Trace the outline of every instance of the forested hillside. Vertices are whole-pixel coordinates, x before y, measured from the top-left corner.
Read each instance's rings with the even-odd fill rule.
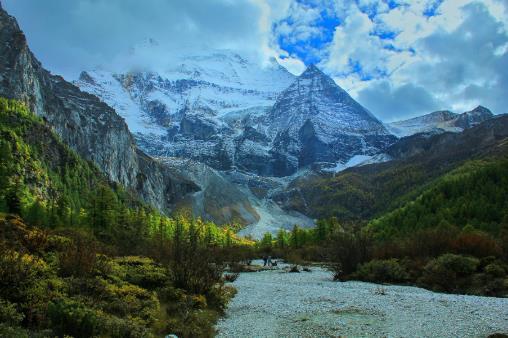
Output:
[[[385,163],[379,163],[351,168],[333,175],[317,175],[300,178],[291,183],[287,190],[274,198],[288,208],[295,209],[318,218],[336,217],[345,221],[369,221],[401,206],[415,198],[437,179],[471,160],[502,157],[508,155],[508,116],[504,115],[491,119],[461,133],[419,134],[401,139],[385,151],[394,159]]]
[[[469,162],[447,175],[441,178],[413,201],[408,202],[403,206],[371,222],[370,226],[377,235],[383,238],[406,235],[414,231],[439,226],[455,225],[461,228],[472,227],[489,233],[493,235],[498,235],[502,225],[508,225],[508,158],[501,159]]]
[[[62,143],[46,124],[17,101],[0,98],[0,276],[0,336],[14,337],[69,335],[76,337],[104,336],[117,337],[156,336],[173,332],[186,336],[213,336],[213,324],[233,292],[222,281],[223,262],[229,251],[243,244],[228,227],[220,228],[214,224],[188,218],[183,215],[169,218],[144,205],[119,186],[108,182],[94,165],[82,159]]]
[[[281,231],[275,239],[267,233],[261,243],[262,250],[287,257],[296,262],[304,260],[331,262],[337,280],[357,279],[372,282],[405,283],[414,284],[438,291],[484,295],[505,296],[508,289],[508,158],[501,150],[507,145],[502,141],[495,151],[495,156],[488,156],[481,160],[469,161],[447,174],[440,176],[427,185],[418,187],[411,193],[401,198],[401,206],[369,222],[349,221],[332,217],[318,221],[315,229],[306,230],[295,227],[289,235]]]

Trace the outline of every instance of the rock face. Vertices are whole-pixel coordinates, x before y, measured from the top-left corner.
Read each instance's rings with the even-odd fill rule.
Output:
[[[494,116],[492,112],[488,109],[482,106],[479,106],[471,111],[461,114],[457,117],[453,123],[456,127],[460,128],[465,129],[471,128],[485,121],[490,119]]]
[[[260,218],[256,211],[252,206],[247,194],[237,186],[231,183],[224,174],[202,163],[190,159],[174,158],[160,158],[160,161],[165,163],[186,178],[194,182],[200,187],[200,191],[190,195],[180,204],[179,208],[190,209],[194,215],[198,215],[205,220],[210,220],[221,224],[232,223],[244,225],[249,224],[256,223]]]
[[[84,92],[74,85],[67,82],[61,77],[52,75],[42,67],[29,49],[24,35],[19,28],[15,19],[0,8],[0,96],[23,100],[33,112],[45,119],[68,145],[86,159],[93,162],[113,181],[121,184],[136,193],[146,202],[163,211],[169,211],[182,196],[199,188],[195,185],[172,172],[165,166],[157,162],[138,149],[123,119],[110,107],[94,96]]]
[[[459,132],[472,127],[493,117],[494,116],[490,110],[482,106],[479,106],[471,111],[460,114],[456,114],[449,111],[438,111],[418,117],[410,119],[387,124],[388,130],[399,137],[404,137],[420,133],[441,133],[446,131],[453,132]]]

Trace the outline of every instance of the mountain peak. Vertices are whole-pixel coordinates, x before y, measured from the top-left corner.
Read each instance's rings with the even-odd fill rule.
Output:
[[[326,76],[318,67],[313,64],[310,64],[306,69],[300,76],[302,78],[310,78],[318,76]]]
[[[489,115],[493,115],[493,113],[487,108],[481,105],[478,106],[469,112],[470,113],[480,114]]]
[[[456,114],[448,110],[438,110],[440,111],[435,111],[429,114],[413,118],[414,119],[405,120],[407,121],[411,120],[415,121],[420,120],[426,120],[424,119],[431,120],[438,120],[442,122],[450,120],[456,118],[458,114]]]

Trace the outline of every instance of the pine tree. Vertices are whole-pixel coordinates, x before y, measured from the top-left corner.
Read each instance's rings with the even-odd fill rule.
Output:
[[[325,220],[318,220],[316,226],[315,230],[316,236],[316,240],[318,243],[322,243],[323,242],[327,239],[328,235],[328,228],[327,224]]]
[[[299,227],[298,225],[294,225],[294,226],[291,233],[290,241],[290,245],[294,248],[298,248],[301,246],[300,231]]]
[[[183,247],[184,245],[184,231],[183,222],[181,217],[178,217],[175,221],[175,227],[173,235],[173,257],[174,257],[177,262],[181,256]]]
[[[277,247],[281,249],[285,249],[287,245],[287,235],[285,230],[284,229],[280,229],[277,234],[276,243],[277,241]]]
[[[209,224],[205,224],[205,231],[204,242],[205,246],[211,246],[214,242],[214,236],[212,228],[213,227]]]
[[[263,250],[271,250],[272,248],[272,243],[273,237],[272,239],[272,234],[267,232],[264,235],[261,242],[261,246]]]
[[[231,230],[228,228],[227,227],[226,234],[226,239],[225,243],[226,247],[231,247],[233,243],[232,234]]]
[[[116,195],[108,186],[101,184],[91,195],[89,203],[89,211],[90,209],[89,218],[90,226],[97,231],[103,233],[112,230],[117,224],[116,219],[117,221],[118,201]]]
[[[189,239],[190,249],[193,251],[197,249],[198,245],[199,238],[198,231],[195,220],[192,219],[190,222],[189,229]]]
[[[8,212],[20,215],[22,211],[22,184],[18,181],[17,181],[9,187],[6,193],[5,200]]]
[[[33,226],[41,227],[46,225],[47,224],[46,213],[45,209],[39,199],[37,199],[30,207],[27,212],[25,216],[26,222]]]

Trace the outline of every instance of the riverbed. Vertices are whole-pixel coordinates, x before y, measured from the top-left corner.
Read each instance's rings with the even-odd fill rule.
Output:
[[[218,337],[416,337],[484,337],[494,333],[508,333],[508,299],[436,293],[421,288],[405,286],[390,286],[359,282],[334,282],[330,272],[318,267],[311,267],[311,272],[289,273],[287,265],[281,265],[272,270],[256,272],[242,273],[233,284],[239,291],[229,305],[225,316],[217,325]]]

